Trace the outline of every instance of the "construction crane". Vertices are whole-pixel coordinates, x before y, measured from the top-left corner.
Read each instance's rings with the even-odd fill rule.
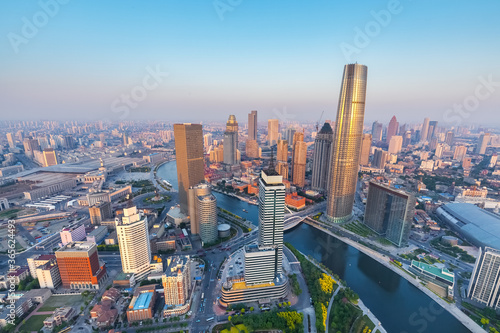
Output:
[[[322,111],[321,115],[317,123],[316,124],[316,131],[318,134],[319,130],[319,126],[321,121],[324,114],[324,111]]]

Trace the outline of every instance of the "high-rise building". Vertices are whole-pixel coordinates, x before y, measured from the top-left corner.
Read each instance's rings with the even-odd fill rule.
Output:
[[[204,146],[205,150],[208,150],[211,145],[212,145],[213,141],[212,134],[210,133],[208,133],[203,136],[204,142]]]
[[[56,152],[55,150],[51,148],[48,148],[43,151],[43,167],[52,166],[52,165],[56,165],[58,164]]]
[[[367,226],[378,234],[385,237],[394,244],[399,247],[403,246],[407,244],[414,214],[414,210],[416,202],[416,198],[412,195],[403,191],[395,189],[383,184],[370,181],[365,212],[364,223]]]
[[[323,192],[327,191],[332,146],[333,140],[333,131],[329,123],[325,122],[315,139],[314,148],[314,153],[312,169],[312,180],[311,185],[312,189]]]
[[[467,147],[463,146],[456,146],[454,152],[454,154],[453,159],[461,162],[463,160],[467,153]]]
[[[444,142],[450,146],[454,145],[453,144],[454,138],[454,132],[452,131],[448,131],[446,134],[445,140],[446,141]]]
[[[343,222],[351,218],[358,175],[359,161],[359,152],[361,145],[361,139],[363,128],[365,105],[367,74],[367,67],[359,64],[349,64],[345,66],[344,71],[339,99],[339,105],[337,114],[330,168],[328,196],[327,211],[327,217],[334,222]]]
[[[103,201],[104,202],[99,202],[89,207],[89,212],[91,223],[91,224],[95,225],[99,225],[103,220],[106,220],[112,218],[113,214],[111,204],[112,203]]]
[[[379,169],[384,169],[387,161],[388,159],[388,152],[381,149],[375,149],[372,163],[372,167]]]
[[[199,234],[203,244],[209,244],[214,242],[218,239],[217,208],[217,202],[216,198],[212,193],[211,188],[209,184],[199,184],[189,189],[189,212],[191,223],[191,230],[192,234]]]
[[[405,132],[403,136],[403,147],[406,147],[411,144],[412,140],[412,131],[409,131],[409,130]]]
[[[40,147],[37,140],[30,137],[31,138],[26,138],[23,140],[23,144],[25,153],[25,155],[29,157],[33,157],[35,151],[39,151],[40,149]]]
[[[165,304],[167,305],[164,310],[168,310],[169,307],[179,307],[189,302],[189,296],[191,285],[191,274],[190,269],[191,261],[189,256],[172,256],[167,258],[167,266],[162,278],[162,285],[164,290]]]
[[[268,142],[269,146],[275,145],[277,143],[279,131],[279,120],[277,119],[269,119],[268,122]]]
[[[94,242],[71,242],[55,252],[58,267],[63,287],[73,289],[99,289],[103,284],[107,277],[107,272],[105,264],[99,261],[97,246]]]
[[[124,273],[134,273],[136,280],[142,280],[150,272],[151,254],[147,217],[141,212],[137,211],[137,207],[123,208],[123,216],[116,221],[116,229],[122,265],[122,269]]]
[[[203,135],[202,125],[198,124],[174,124],[174,131],[176,155],[177,174],[178,182],[179,194],[178,194],[180,206],[182,213],[187,214],[188,208],[188,191],[190,187],[201,183],[204,179]]]
[[[364,166],[368,166],[369,164],[369,160],[371,148],[372,140],[372,135],[370,134],[363,134],[361,147],[360,154],[360,165]]]
[[[292,183],[300,187],[305,187],[305,175],[307,159],[307,144],[303,140],[304,136],[302,132],[297,132],[294,136],[294,142],[292,154]]]
[[[63,228],[60,232],[61,243],[63,246],[71,242],[76,242],[84,240],[86,237],[85,227],[82,223],[82,225],[65,228]]]
[[[372,125],[372,137],[374,141],[382,141],[383,131],[383,124],[378,122],[379,121],[375,121]]]
[[[489,247],[484,248],[480,248],[480,252],[473,271],[469,285],[468,292],[468,297],[473,300],[485,306],[492,308],[496,310],[500,310],[500,251]]]
[[[422,129],[420,133],[420,141],[423,142],[427,141],[427,138],[429,129],[429,125],[430,119],[426,117],[425,119],[424,117],[424,123],[423,121]]]
[[[474,152],[476,154],[483,155],[486,153],[486,149],[489,143],[491,137],[490,133],[484,133],[480,135],[479,139]]]
[[[442,158],[443,154],[448,146],[447,146],[443,143],[438,143],[436,148],[435,151],[435,156],[438,158]]]
[[[12,133],[7,133],[6,135],[9,147],[11,148],[15,148],[15,141]]]
[[[277,161],[282,162],[287,162],[288,160],[288,141],[286,140],[278,140],[277,145],[277,153],[276,157]]]
[[[224,158],[224,163],[228,165],[234,165],[238,163],[237,151],[238,149],[238,123],[234,115],[230,115],[230,116],[226,124],[226,130],[224,134],[224,152],[223,150]]]
[[[258,246],[247,246],[245,249],[245,280],[247,285],[251,285],[269,283],[282,274],[283,229],[284,225],[285,199],[285,187],[282,181],[282,177],[275,172],[272,162],[270,166],[267,170],[262,170],[259,182],[259,219],[258,242]]]
[[[284,179],[288,179],[289,177],[289,166],[287,162],[282,162],[278,161],[276,164],[276,170],[280,176],[281,175],[283,178]]]
[[[251,111],[248,115],[248,140],[256,140],[258,139],[257,130],[257,111],[253,110],[255,111]]]
[[[396,118],[396,116],[393,116],[390,121],[387,129],[386,140],[387,143],[390,143],[391,138],[397,134],[399,126],[399,124]]]
[[[284,139],[288,141],[288,142],[292,144],[292,148],[293,146],[293,139],[296,132],[296,129],[293,127],[288,127],[284,133]]]
[[[37,274],[37,278],[39,282],[40,288],[44,288],[53,289],[57,288],[61,283],[61,278],[58,266],[56,261],[57,260],[53,259],[43,265],[39,266],[36,270]]]
[[[43,255],[34,255],[28,258],[27,257],[27,261],[29,269],[31,275],[35,280],[37,277],[37,271],[36,273],[37,268],[44,265],[55,258],[55,256],[50,254],[47,254]]]
[[[437,133],[437,129],[438,121],[430,121],[429,124],[427,137],[427,141],[431,141],[435,137]]]
[[[389,154],[397,154],[400,152],[401,152],[403,140],[403,137],[398,135],[393,135],[395,136],[392,136],[390,141],[388,150]]]

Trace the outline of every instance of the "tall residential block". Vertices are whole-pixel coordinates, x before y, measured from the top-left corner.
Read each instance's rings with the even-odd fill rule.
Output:
[[[165,304],[168,306],[178,306],[186,304],[189,300],[189,295],[191,287],[191,273],[190,268],[191,262],[189,256],[172,256],[167,258],[167,266],[162,278],[162,285],[164,290]]]
[[[483,155],[486,153],[486,149],[489,143],[491,137],[490,133],[484,133],[480,135],[479,139],[474,152],[476,154]]]
[[[388,153],[391,154],[398,154],[401,152],[402,148],[403,141],[403,137],[398,135],[393,135],[395,136],[392,136],[390,141],[389,144]]]
[[[390,121],[387,129],[386,138],[386,142],[389,143],[390,143],[391,138],[397,134],[399,126],[399,124],[396,118],[396,116],[393,116]]]
[[[202,125],[198,124],[174,124],[174,132],[176,155],[177,174],[179,191],[179,201],[182,213],[187,214],[188,208],[188,191],[190,187],[200,183],[204,180],[204,166],[203,143],[203,136]]]
[[[191,230],[192,234],[199,234],[203,244],[209,244],[214,242],[218,239],[217,208],[217,202],[216,198],[212,193],[210,184],[200,184],[189,188],[189,212],[191,223]]]
[[[12,133],[7,133],[6,135],[9,147],[10,148],[15,148],[15,141],[14,137]]]
[[[107,273],[105,264],[99,261],[97,249],[97,244],[90,242],[71,242],[55,252],[55,254],[63,287],[73,289],[99,289],[103,284],[107,277]]]
[[[430,119],[428,118],[424,118],[424,122],[423,123],[420,137],[420,141],[423,142],[427,141],[427,138],[429,129],[429,125]]]
[[[99,225],[103,220],[106,220],[112,218],[113,214],[112,210],[111,203],[106,201],[102,201],[95,204],[89,207],[89,212],[91,223],[91,224],[95,225]]]
[[[330,169],[327,210],[326,215],[331,221],[338,222],[343,222],[351,219],[358,176],[359,158],[359,151],[361,147],[365,107],[367,76],[367,67],[359,64],[349,64],[345,66],[342,81],[335,127]]]
[[[372,125],[372,137],[374,141],[382,141],[383,131],[383,124],[378,122],[379,121],[375,121]]]
[[[480,253],[475,265],[468,289],[468,297],[473,300],[485,306],[492,308],[496,310],[500,310],[500,250],[487,247],[485,248],[480,248]]]
[[[360,165],[364,166],[368,166],[372,142],[372,135],[370,134],[363,134],[361,147],[360,154]]]
[[[380,183],[370,182],[369,187],[365,212],[364,224],[381,236],[382,236],[397,246],[400,247],[407,245],[412,223],[416,201],[415,197],[408,193]]]
[[[268,145],[271,146],[276,144],[278,139],[279,129],[279,120],[277,119],[269,119],[268,122]]]
[[[427,136],[427,141],[431,141],[435,137],[437,133],[437,129],[438,121],[430,121],[429,124]]]
[[[311,185],[312,189],[322,192],[326,192],[327,190],[329,173],[331,154],[333,139],[333,130],[328,122],[325,122],[315,139],[312,172],[312,180]]]
[[[294,136],[294,141],[292,155],[292,183],[300,187],[305,187],[305,177],[307,158],[307,144],[303,140],[305,135],[301,132],[297,132]]]
[[[116,221],[116,229],[122,265],[122,269],[124,273],[134,273],[136,280],[143,280],[150,271],[151,255],[150,242],[147,217],[135,207],[123,208],[123,216]]]
[[[227,165],[234,165],[238,163],[238,158],[237,154],[238,148],[238,123],[234,115],[230,115],[230,116],[226,124],[226,130],[224,133],[224,142],[223,149],[224,163]]]

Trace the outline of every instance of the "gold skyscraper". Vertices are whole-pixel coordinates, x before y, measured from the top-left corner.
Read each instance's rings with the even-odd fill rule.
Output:
[[[179,201],[182,213],[188,214],[188,191],[190,187],[198,184],[204,180],[204,167],[203,144],[203,133],[201,124],[174,124],[174,132],[176,155],[177,175],[178,179],[179,197]]]
[[[339,99],[338,109],[334,134],[334,141],[331,159],[330,180],[328,195],[327,216],[331,221],[339,223],[347,221],[351,218],[356,188],[362,135],[364,118],[366,92],[367,74],[367,66],[356,64],[349,64],[344,67],[344,71]]]

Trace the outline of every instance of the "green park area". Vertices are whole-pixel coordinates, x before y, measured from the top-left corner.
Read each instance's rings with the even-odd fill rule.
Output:
[[[51,315],[34,315],[30,317],[30,318],[26,320],[19,330],[21,332],[30,332],[35,331],[37,332],[42,329],[43,325],[43,321],[48,317]]]

